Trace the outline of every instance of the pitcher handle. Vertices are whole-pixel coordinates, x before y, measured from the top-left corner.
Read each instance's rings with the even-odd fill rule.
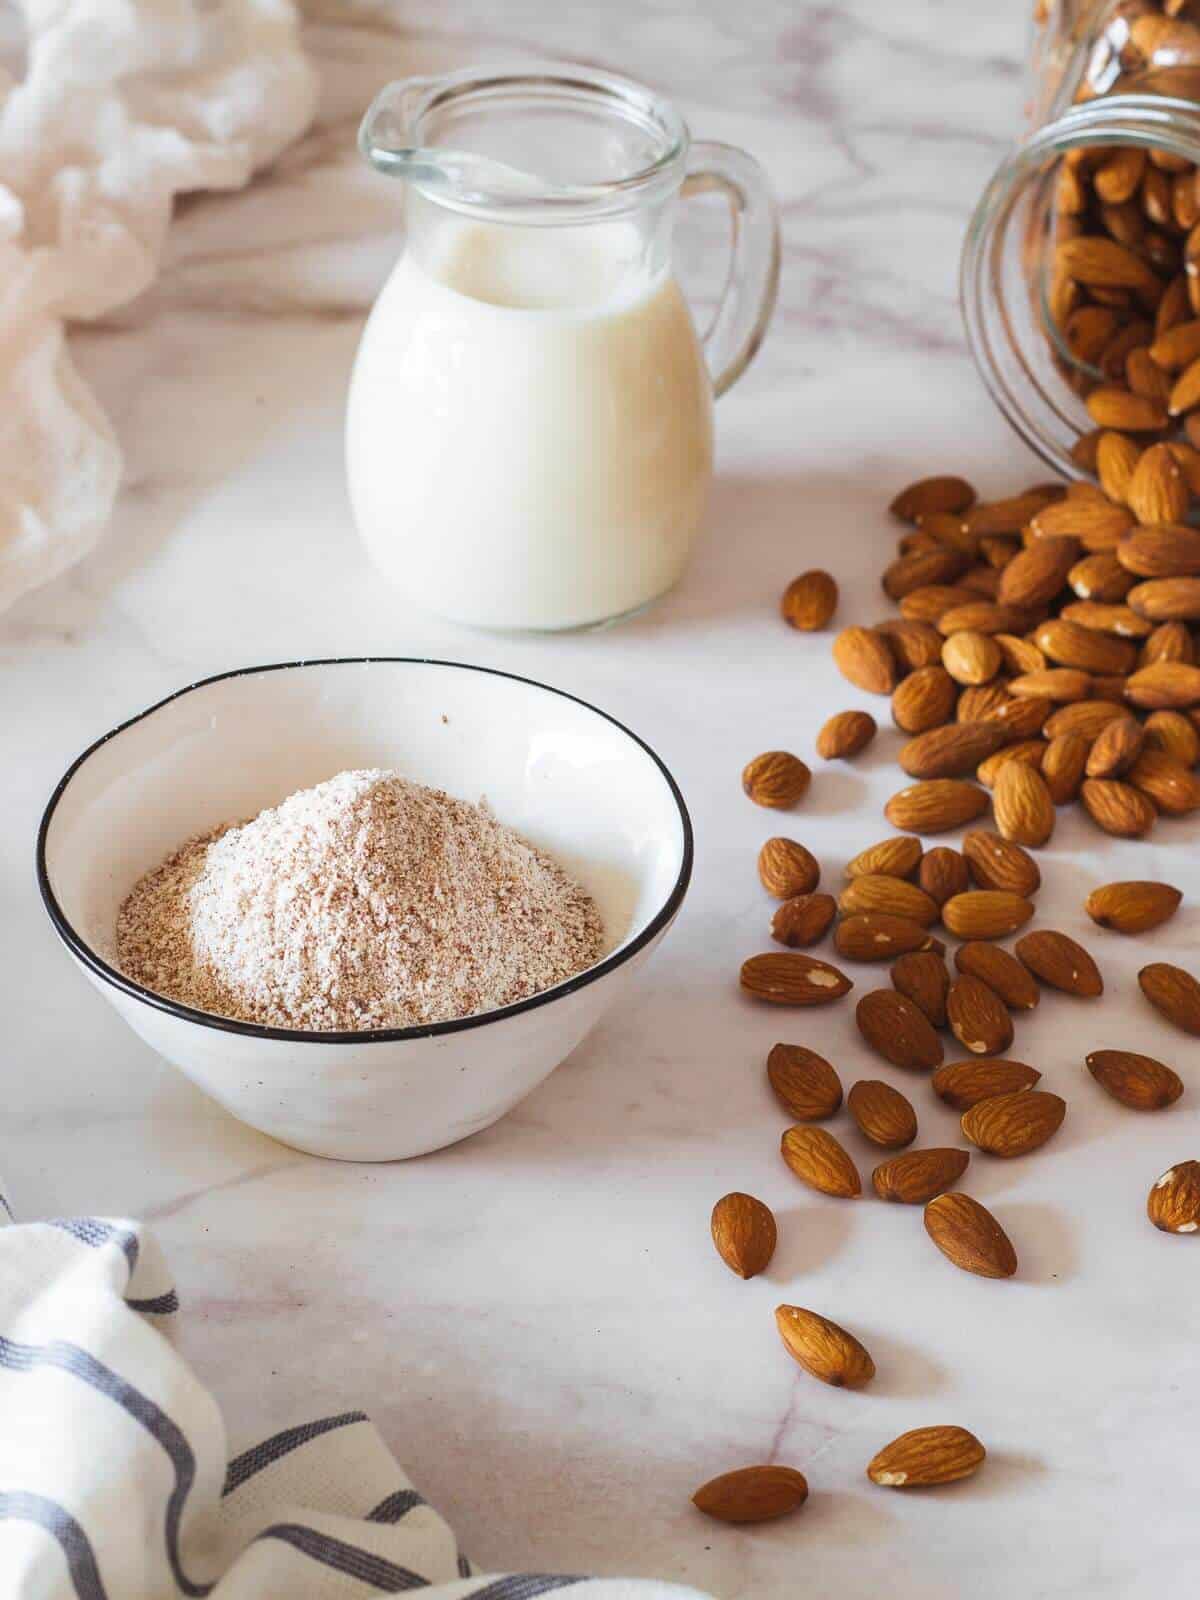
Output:
[[[713,321],[702,339],[716,397],[730,388],[747,368],[761,344],[776,303],[780,271],[780,237],[776,205],[765,172],[756,160],[740,149],[720,142],[703,142],[692,145],[682,192],[685,196],[716,191],[729,202],[733,234],[728,276]]]

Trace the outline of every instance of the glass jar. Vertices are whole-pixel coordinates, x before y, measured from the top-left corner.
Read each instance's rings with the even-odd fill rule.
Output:
[[[968,339],[980,372],[1002,413],[1026,442],[1053,468],[1072,478],[1094,473],[1098,437],[1107,428],[1130,433],[1140,442],[1172,438],[1200,447],[1200,369],[1187,386],[1179,381],[1200,352],[1200,248],[1200,0],[1039,0],[1035,14],[1027,132],[989,183],[972,219],[962,255],[961,294]]]

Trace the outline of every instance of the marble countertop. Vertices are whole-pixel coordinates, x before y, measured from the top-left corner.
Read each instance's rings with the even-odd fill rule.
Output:
[[[767,1014],[738,997],[737,964],[764,943],[769,909],[753,871],[756,848],[776,826],[740,795],[739,768],[762,747],[809,750],[825,713],[869,701],[835,676],[826,637],[799,638],[776,620],[777,594],[805,566],[829,566],[841,581],[843,622],[886,614],[874,577],[895,536],[882,507],[898,485],[925,470],[962,469],[994,494],[1045,474],[1003,430],[965,354],[954,300],[957,251],[971,204],[1019,123],[1026,6],[973,0],[895,5],[657,0],[609,7],[460,0],[441,8],[404,2],[365,11],[313,10],[306,35],[324,82],[319,126],[249,192],[186,203],[157,289],[117,322],[75,335],[80,364],[117,421],[130,469],[113,528],[92,558],[0,619],[6,728],[0,873],[6,1064],[0,1162],[22,1215],[104,1212],[152,1219],[168,1248],[189,1317],[188,1352],[231,1418],[234,1446],[307,1417],[362,1406],[482,1565],[663,1575],[735,1600],[1152,1595],[1200,1578],[1195,1492],[1199,1246],[1153,1232],[1142,1210],[1153,1177],[1197,1151],[1195,1050],[1147,1010],[1132,982],[1141,951],[1111,935],[1088,934],[1109,982],[1095,1006],[1048,996],[1013,1047],[1071,1102],[1066,1127],[1045,1153],[1008,1166],[976,1158],[968,1188],[998,1212],[1022,1258],[1019,1278],[1000,1285],[954,1272],[906,1208],[822,1200],[792,1180],[776,1153],[782,1122],[761,1070],[775,1038],[804,1038],[854,1078],[898,1075],[866,1056],[845,1006],[811,1019]],[[456,1149],[404,1165],[345,1166],[301,1157],[234,1123],[138,1041],[71,967],[37,903],[31,856],[40,809],[65,764],[99,732],[192,678],[253,662],[371,652],[459,657],[546,679],[613,711],[658,748],[688,795],[699,841],[695,884],[676,929],[640,979],[634,1001],[504,1122]],[[698,135],[744,144],[768,166],[782,200],[785,246],[781,307],[760,359],[718,409],[719,474],[707,530],[686,583],[654,611],[614,632],[550,640],[472,635],[415,613],[369,571],[350,525],[341,460],[342,400],[363,316],[397,252],[395,197],[352,151],[357,114],[385,79],[520,48],[603,62],[676,96]],[[1082,933],[1084,889],[1115,877],[1166,877],[1200,893],[1192,824],[1162,824],[1148,844],[1110,841],[1071,815],[1044,854],[1043,919]],[[795,828],[837,879],[846,858],[881,834],[898,736],[887,731],[858,764],[820,769]],[[939,1420],[970,1426],[992,1451],[976,1481],[922,1497],[884,1493],[862,1476],[874,1449],[902,1429]],[[716,1471],[767,1458],[800,1467],[813,1491],[801,1516],[745,1533],[703,1521],[688,1505],[693,1487]],[[869,1393],[827,1390],[796,1368],[778,1346],[771,1310],[782,1299],[822,1309],[861,1333],[880,1369]],[[1105,1099],[1082,1068],[1083,1051],[1102,1044],[1144,1048],[1176,1063],[1190,1084],[1179,1108],[1143,1119]],[[782,1242],[768,1277],[742,1285],[717,1262],[707,1232],[712,1202],[739,1187],[777,1208]],[[720,248],[714,219],[701,216],[680,233],[685,272],[702,283]],[[1196,964],[1196,901],[1152,942]],[[916,1084],[924,1140],[950,1140],[954,1120]]]

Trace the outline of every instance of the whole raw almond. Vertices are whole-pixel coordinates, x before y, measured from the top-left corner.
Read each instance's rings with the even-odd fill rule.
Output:
[[[1177,1234],[1191,1234],[1200,1230],[1200,1162],[1188,1160],[1169,1169],[1156,1181],[1148,1196],[1147,1213],[1153,1224],[1162,1231]]]
[[[942,616],[953,608],[961,607],[974,603],[975,597],[972,591],[961,586],[941,585],[928,585],[905,595],[900,602],[901,615],[905,620],[937,624]]]
[[[888,1149],[898,1149],[910,1144],[917,1134],[916,1113],[907,1098],[889,1084],[880,1080],[858,1080],[847,1094],[847,1108],[864,1137],[877,1146]]]
[[[1164,923],[1174,915],[1182,899],[1182,892],[1167,883],[1135,880],[1111,883],[1097,888],[1088,896],[1085,907],[1089,916],[1101,926],[1129,935],[1143,934]]]
[[[1003,727],[993,722],[960,723],[955,721],[919,734],[902,747],[897,758],[902,769],[916,779],[930,779],[962,777],[972,772],[979,763],[1007,742],[1007,735]]]
[[[813,893],[794,896],[782,902],[774,912],[771,924],[771,934],[776,941],[790,948],[803,948],[819,942],[828,930],[837,913],[837,903],[831,894]]]
[[[1173,620],[1188,621],[1200,620],[1200,577],[1174,577],[1148,580],[1135,586],[1129,593],[1126,603],[1133,612],[1150,623],[1160,623]]]
[[[875,625],[875,631],[883,635],[888,641],[901,670],[909,674],[927,666],[940,664],[942,637],[931,623],[909,620],[902,617],[889,619]],[[1132,579],[1127,573],[1128,586],[1132,586]]]
[[[996,775],[993,797],[993,806],[997,828],[1003,838],[1024,846],[1039,847],[1045,844],[1053,833],[1056,820],[1055,806],[1041,773],[1034,767],[1025,763],[1011,762],[1003,766]]]
[[[1007,686],[1009,694],[1019,698],[1044,698],[1058,704],[1075,702],[1089,698],[1093,681],[1090,674],[1074,668],[1058,667],[1024,673],[1010,680]]]
[[[1186,767],[1193,767],[1200,759],[1200,733],[1184,714],[1174,711],[1155,711],[1146,720],[1145,726],[1147,747],[1162,750]]]
[[[942,653],[942,664],[953,679],[960,685],[978,685],[990,681],[1000,670],[1003,663],[1002,652],[991,636],[976,630],[964,630],[947,636]]]
[[[1089,287],[1147,289],[1160,293],[1162,286],[1144,260],[1134,251],[1103,235],[1087,235],[1062,242],[1057,248],[1056,263],[1070,278]],[[1134,427],[1119,431],[1142,431]]]
[[[1151,963],[1138,973],[1138,981],[1144,995],[1159,1012],[1177,1027],[1193,1035],[1200,1035],[1200,983],[1186,970],[1168,963]]]
[[[1177,661],[1192,665],[1196,664],[1196,647],[1188,626],[1183,621],[1172,621],[1158,624],[1144,641],[1139,656],[1139,668],[1151,665],[1160,661]]]
[[[916,885],[906,880],[884,875],[860,875],[850,880],[839,899],[840,910],[847,915],[862,913],[881,913],[907,918],[928,927],[939,919],[939,908],[936,902]]]
[[[920,667],[898,683],[891,699],[891,720],[906,733],[927,733],[932,728],[939,728],[954,716],[954,708],[958,698],[958,686],[947,670],[940,666]]]
[[[896,661],[886,637],[864,627],[852,625],[838,634],[833,645],[833,658],[843,676],[854,685],[868,692],[890,695],[895,688],[898,676]]]
[[[776,1324],[783,1343],[794,1359],[816,1378],[832,1386],[854,1388],[864,1387],[875,1375],[875,1365],[867,1349],[855,1336],[833,1321],[809,1309],[784,1304],[776,1309]]]
[[[750,958],[742,965],[740,979],[743,989],[754,998],[781,1005],[806,1006],[827,1004],[842,997],[853,987],[851,980],[835,966],[798,952],[768,952]]]
[[[854,1162],[839,1141],[824,1128],[810,1125],[799,1125],[785,1130],[781,1142],[781,1152],[785,1162],[794,1174],[819,1192],[839,1198],[852,1198],[861,1194],[861,1180]]]
[[[767,1059],[767,1075],[770,1086],[785,1109],[798,1122],[819,1121],[835,1114],[842,1104],[843,1090],[836,1071],[826,1059],[805,1046],[777,1042],[772,1048]]]
[[[760,849],[758,860],[758,873],[763,886],[774,898],[782,900],[795,896],[811,894],[818,886],[820,879],[820,865],[810,851],[798,841],[784,837],[774,837],[767,840]]]
[[[947,1104],[960,1111],[966,1110],[983,1100],[1032,1088],[1039,1081],[1041,1073],[1021,1062],[1005,1059],[980,1059],[948,1063],[938,1068],[931,1079],[933,1089]]]
[[[1133,585],[1133,575],[1124,568],[1118,558],[1118,552],[1109,550],[1095,553],[1085,557],[1075,564],[1068,575],[1068,583],[1079,599],[1106,603],[1120,603]],[[1138,529],[1127,537],[1136,538]]]
[[[990,720],[1013,704],[1013,697],[1008,694],[1005,686],[999,680],[985,685],[969,686],[961,691],[955,711],[955,720],[961,722],[973,722]]]
[[[1056,500],[1058,496],[1040,489],[993,502],[973,504],[964,515],[964,521],[968,529],[981,536],[1013,534],[1019,533],[1039,511]]]
[[[1080,788],[1080,798],[1085,810],[1094,822],[1107,833],[1120,837],[1141,837],[1152,828],[1157,814],[1154,805],[1137,789],[1119,780],[1103,779],[1086,779]]]
[[[897,828],[923,834],[933,834],[952,830],[978,817],[989,805],[988,791],[960,779],[932,779],[914,783],[894,794],[885,806],[885,817]]]
[[[934,541],[931,546],[902,555],[888,565],[882,574],[881,583],[886,594],[896,603],[915,590],[939,584],[951,585],[965,571],[969,559],[963,551]]]
[[[804,762],[789,752],[769,751],[756,757],[745,766],[742,776],[743,790],[756,804],[773,809],[789,809],[795,806],[808,790],[811,780],[811,772]]]
[[[1038,736],[1055,711],[1052,702],[1042,697],[1009,697],[1005,701],[984,713],[982,720],[998,722],[1013,740],[1029,739]]]
[[[927,1233],[937,1247],[956,1267],[979,1276],[997,1279],[1011,1277],[1017,1271],[1017,1256],[1009,1238],[991,1213],[972,1197],[961,1193],[945,1193],[931,1200],[925,1208],[924,1221]]]
[[[834,936],[835,945],[840,954],[851,960],[865,962],[891,960],[910,951],[932,950],[941,947],[924,925],[910,918],[882,912],[861,912],[845,917],[838,923]]]
[[[1035,540],[1064,537],[1075,539],[1087,551],[1096,551],[1113,548],[1133,525],[1134,518],[1127,508],[1108,500],[1104,495],[1098,493],[1090,497],[1071,497],[1042,508],[1028,523]],[[1159,426],[1165,425],[1165,409],[1155,404],[1155,414],[1163,419]],[[1146,403],[1127,394],[1123,397],[1139,407]]]
[[[794,628],[801,631],[814,631],[824,628],[835,612],[839,597],[837,584],[829,573],[815,568],[792,580],[785,591],[781,603],[782,617]]]
[[[940,955],[930,952],[910,952],[899,957],[890,969],[893,987],[916,1004],[936,1029],[944,1026],[947,1020],[946,1001],[951,979],[944,960]]]
[[[1094,998],[1103,994],[1103,980],[1094,960],[1082,945],[1061,932],[1039,929],[1023,936],[1015,945],[1016,956],[1040,981],[1060,991],[1081,997]]]
[[[1109,499],[1122,504],[1126,502],[1129,486],[1141,452],[1137,444],[1124,435],[1110,431],[1102,434],[1097,445],[1097,473],[1102,488]],[[1105,308],[1094,308],[1099,312]]]
[[[1114,552],[1118,561],[1129,574],[1148,579],[1183,576],[1200,576],[1200,532],[1180,523],[1133,528],[1122,540]]]
[[[936,513],[964,513],[975,503],[976,493],[972,485],[957,475],[937,475],[918,480],[900,491],[892,501],[889,508],[893,516],[905,522],[916,523],[925,516]]]
[[[1136,650],[1129,641],[1101,633],[1076,623],[1056,618],[1043,623],[1034,631],[1035,642],[1049,660],[1063,666],[1094,674],[1122,674],[1132,671],[1136,660]]]
[[[937,628],[946,637],[959,632],[968,631],[990,635],[1019,632],[1029,627],[1035,614],[1026,609],[970,597],[968,590],[968,597],[943,611],[936,619]]]
[[[973,1434],[957,1426],[939,1425],[911,1430],[901,1435],[878,1452],[867,1467],[867,1476],[877,1485],[893,1488],[911,1488],[943,1484],[966,1478],[976,1472],[986,1457],[985,1448]]]
[[[1172,816],[1188,815],[1200,806],[1200,778],[1164,751],[1143,748],[1125,775],[1125,781],[1147,796],[1161,813]]]
[[[864,994],[856,1009],[856,1022],[864,1038],[878,1054],[896,1066],[909,1070],[927,1070],[941,1064],[944,1050],[940,1039],[926,1016],[912,1000],[892,989],[881,989]]]
[[[848,879],[866,875],[883,875],[906,879],[919,868],[923,853],[919,840],[909,835],[901,834],[882,840],[859,853],[846,865],[845,874]]]
[[[700,1487],[692,1497],[693,1505],[706,1516],[730,1524],[756,1524],[780,1517],[800,1509],[808,1495],[807,1481],[799,1471],[776,1464],[765,1464],[746,1467],[720,1475]]]
[[[1140,668],[1129,676],[1126,687],[1126,697],[1133,704],[1145,709],[1183,709],[1200,703],[1200,667],[1189,663],[1162,660]]]
[[[1005,634],[997,634],[993,636],[1002,653],[1004,670],[1015,677],[1044,669],[1046,665],[1045,659],[1040,650],[1030,641],[1015,635]]]
[[[982,979],[964,972],[952,982],[947,1001],[947,1015],[952,1032],[966,1050],[974,1054],[991,1057],[1007,1049],[1014,1037],[1013,1025],[1008,1009],[998,995]]]
[[[816,744],[817,754],[824,760],[847,759],[859,754],[871,743],[877,731],[876,720],[864,711],[851,710],[837,713],[824,724],[817,737]]]
[[[923,1204],[958,1181],[969,1164],[969,1152],[955,1148],[931,1148],[907,1153],[892,1158],[876,1167],[872,1175],[872,1183],[878,1197],[886,1201],[908,1204]]]
[[[1104,699],[1094,699],[1061,706],[1048,717],[1044,725],[1044,734],[1050,740],[1069,734],[1076,734],[1091,743],[1108,723],[1124,714],[1124,707]]]
[[[1137,640],[1149,637],[1153,630],[1153,624],[1125,604],[1105,604],[1088,600],[1064,605],[1058,614],[1062,619],[1099,632],[1112,634],[1120,638]]]
[[[1066,584],[1068,575],[1080,555],[1080,545],[1074,537],[1042,537],[1013,557],[1003,570],[999,590],[1000,602],[1025,607],[1040,607],[1046,605],[1056,597]]]
[[[777,1227],[774,1215],[764,1203],[749,1194],[734,1192],[723,1196],[714,1207],[711,1218],[711,1233],[716,1250],[730,1270],[743,1279],[754,1277],[765,1270],[773,1256],[777,1241]]]
[[[918,872],[918,884],[940,906],[954,895],[965,891],[969,886],[969,876],[965,859],[961,853],[948,847],[940,846],[927,851],[921,860]]]
[[[1011,954],[996,944],[980,941],[969,941],[959,947],[955,954],[955,963],[959,972],[982,980],[1008,1008],[1024,1010],[1034,1009],[1040,1001],[1040,988],[1027,968]]]
[[[1108,723],[1092,745],[1088,754],[1085,770],[1089,778],[1112,778],[1122,775],[1135,762],[1141,751],[1145,738],[1144,729],[1135,717],[1123,716]]]
[[[942,918],[947,930],[963,940],[1003,939],[1017,930],[1033,915],[1034,907],[1029,900],[1008,890],[970,890],[949,900],[942,909]]]
[[[1155,1058],[1123,1050],[1098,1050],[1090,1053],[1086,1058],[1087,1069],[1096,1080],[1114,1099],[1135,1110],[1153,1110],[1165,1108],[1178,1100],[1183,1091],[1182,1081],[1173,1070]]]
[[[1128,487],[1126,503],[1140,524],[1149,525],[1182,521],[1186,515],[1190,500],[1190,491],[1179,464],[1167,446],[1161,443],[1150,446],[1140,457]]]
[[[1066,1104],[1059,1096],[1039,1089],[1028,1089],[979,1101],[961,1115],[962,1134],[973,1144],[990,1154],[1005,1159],[1018,1157],[1042,1146],[1056,1133],[1065,1118]]]
[[[1089,742],[1078,733],[1063,733],[1049,741],[1041,762],[1042,775],[1052,799],[1057,806],[1073,803],[1078,796],[1085,773],[1089,747]]]
[[[964,837],[962,850],[972,878],[980,889],[1006,892],[1027,899],[1039,890],[1041,883],[1040,871],[1035,861],[1020,845],[988,829],[970,830]]]
[[[1167,425],[1169,420],[1168,408],[1160,401],[1136,395],[1126,389],[1114,387],[1100,387],[1089,393],[1086,403],[1087,409],[1094,422],[1101,428],[1133,433],[1161,432]],[[1082,528],[1077,528],[1079,536],[1087,548],[1104,548],[1102,544],[1090,543]],[[1100,536],[1109,531],[1107,524]]]

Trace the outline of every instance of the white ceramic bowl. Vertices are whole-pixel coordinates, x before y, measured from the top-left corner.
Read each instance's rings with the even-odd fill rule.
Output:
[[[447,662],[384,658],[305,662],[248,669],[195,683],[107,734],[73,762],[47,805],[38,839],[38,878],[49,917],[78,965],[139,1035],[235,1116],[301,1151],[346,1159],[381,1160],[414,1156],[452,1143],[492,1124],[550,1074],[626,990],[631,976],[666,932],[684,899],[692,867],[692,827],[679,789],[655,753],[614,719],[568,694],[504,673]],[[488,799],[498,817],[553,854],[595,897],[604,916],[608,945],[602,961],[559,986],[502,1009],[426,1027],[351,1033],[282,1030],[220,1018],[161,997],[122,975],[112,964],[115,912],[136,880],[188,837],[231,818],[245,818],[299,790],[351,768],[389,768],[467,800]]]

